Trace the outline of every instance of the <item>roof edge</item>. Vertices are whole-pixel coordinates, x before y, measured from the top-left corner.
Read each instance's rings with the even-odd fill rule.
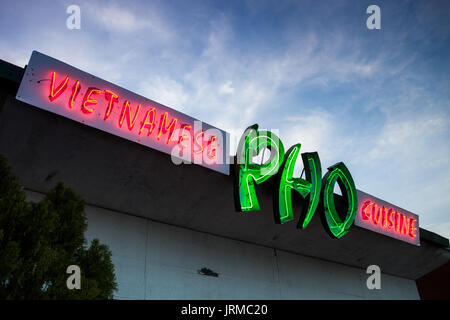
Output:
[[[436,233],[427,230],[422,228],[420,228],[420,236],[421,240],[426,241],[438,246],[442,247],[446,247],[448,248],[450,244],[448,239]]]

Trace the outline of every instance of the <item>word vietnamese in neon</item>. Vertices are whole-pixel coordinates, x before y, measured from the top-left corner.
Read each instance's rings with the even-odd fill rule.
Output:
[[[357,190],[358,196],[358,211],[355,220],[355,224],[360,227],[400,240],[416,245],[420,245],[419,229],[418,225],[419,221],[419,217],[414,214],[359,190]]]
[[[160,112],[154,107],[142,107],[140,103],[133,109],[130,100],[124,100],[121,108],[120,115],[116,120],[118,128],[125,128],[131,131],[135,131],[137,135],[149,136],[153,133],[157,140],[164,140],[166,144],[173,143],[187,146],[186,139],[191,139],[193,147],[192,152],[197,153],[203,152],[206,147],[208,149],[207,154],[209,158],[215,159],[216,155],[214,151],[218,148],[215,146],[216,136],[210,136],[208,141],[203,141],[204,131],[198,132],[195,136],[190,134],[191,125],[185,124],[179,124],[179,120],[175,117],[171,117],[167,112]],[[86,114],[94,113],[94,110],[103,116],[104,121],[108,120],[116,107],[116,103],[120,104],[119,96],[113,92],[107,89],[100,89],[88,87],[84,96],[80,101],[80,111]],[[56,80],[57,76],[55,72],[50,72],[49,96],[48,97],[50,102],[55,102],[70,85],[70,79],[67,75],[58,81]],[[74,108],[78,94],[83,86],[79,80],[74,80],[70,96],[67,102],[67,107],[70,109]],[[174,137],[175,128],[179,128],[181,133],[176,137]],[[156,124],[156,118],[160,119],[158,128],[154,131]],[[167,139],[161,139],[164,135]],[[138,117],[142,120],[137,122]],[[138,124],[135,129],[136,122]]]
[[[228,134],[224,131],[163,105],[134,93],[38,52],[34,51],[27,66],[17,94],[16,98],[29,104],[124,138],[136,142],[179,158],[188,163],[195,163],[225,174],[229,174],[228,151]]]
[[[285,154],[283,143],[275,134],[269,131],[258,131],[258,126],[254,125],[246,129],[239,142],[235,162],[234,183],[236,210],[242,212],[256,211],[260,209],[256,192],[255,185],[263,183],[273,177],[274,181],[273,195],[275,223],[286,223],[294,219],[291,196],[293,191],[301,195],[305,201],[297,225],[300,230],[307,227],[316,211],[320,210],[321,218],[324,228],[332,238],[340,238],[347,234],[354,220],[357,209],[357,195],[353,178],[344,163],[340,162],[328,168],[328,171],[322,179],[321,163],[317,152],[303,153],[302,158],[306,179],[293,176],[294,168],[301,148],[301,144],[295,144]],[[343,201],[347,204],[346,209],[338,208],[335,204],[334,189],[336,182],[341,189]],[[253,161],[254,156],[259,154],[264,149],[270,150],[269,160],[258,164]]]

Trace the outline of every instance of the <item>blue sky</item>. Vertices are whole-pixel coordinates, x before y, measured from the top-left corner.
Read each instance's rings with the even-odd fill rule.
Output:
[[[420,215],[421,226],[450,238],[450,1],[265,1],[261,0],[179,1],[72,1],[2,1],[0,15],[0,58],[24,67],[34,49],[40,51],[121,86],[226,130],[237,138],[247,126],[257,122],[261,128],[277,129],[286,148],[297,142],[302,143],[302,151],[319,151],[323,169],[341,160],[349,167],[358,188]],[[381,7],[381,30],[366,29],[366,9],[371,3]],[[71,3],[81,7],[81,30],[66,29],[67,8]]]

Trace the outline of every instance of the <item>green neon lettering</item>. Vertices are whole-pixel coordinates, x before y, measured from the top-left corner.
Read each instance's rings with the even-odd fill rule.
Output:
[[[236,205],[238,210],[242,212],[255,211],[260,209],[255,188],[255,184],[261,184],[272,176],[277,173],[284,156],[284,148],[280,139],[274,134],[268,131],[257,131],[258,127],[256,124],[246,129],[239,144],[236,157],[237,158],[236,169],[236,178],[238,185],[236,189],[238,190]],[[270,149],[270,157],[266,162],[259,164],[253,162],[253,157],[259,154],[265,148]]]
[[[291,195],[293,190],[297,191],[301,196],[307,200],[308,205],[304,205],[297,227],[301,229],[305,228],[311,220],[317,208],[320,199],[321,185],[321,164],[317,152],[309,153],[303,153],[302,158],[306,176],[306,180],[293,177],[294,168],[301,148],[301,144],[296,144],[289,149],[286,154],[288,155],[285,159],[278,174],[278,188],[275,188],[274,199],[275,220],[280,223],[285,223],[294,219]]]
[[[340,162],[329,168],[325,176],[321,180],[321,163],[317,152],[301,154],[306,178],[293,177],[295,166],[299,156],[301,147],[300,143],[293,145],[287,152],[285,157],[283,144],[277,136],[268,131],[259,131],[256,124],[246,129],[239,143],[235,159],[234,176],[235,205],[237,211],[244,212],[260,210],[255,184],[260,184],[276,174],[273,184],[273,210],[276,223],[285,223],[294,219],[292,199],[292,190],[296,191],[303,197],[302,210],[297,225],[300,229],[307,228],[319,205],[321,213],[320,217],[327,232],[332,238],[340,238],[347,234],[355,219],[357,208],[357,194],[353,178],[344,163]],[[266,148],[270,150],[270,156],[268,160],[261,159],[260,164],[254,162],[254,157]],[[343,196],[335,197],[334,189],[337,182]]]
[[[357,198],[355,185],[351,175],[344,163],[340,162],[329,168],[323,179],[322,186],[322,192],[321,197],[324,205],[323,208],[323,218],[325,221],[324,225],[327,229],[332,237],[336,238],[340,238],[347,233],[355,218],[357,207]],[[336,182],[337,182],[341,190],[344,203],[347,203],[347,210],[344,215],[339,213],[336,208],[334,198],[334,187]]]

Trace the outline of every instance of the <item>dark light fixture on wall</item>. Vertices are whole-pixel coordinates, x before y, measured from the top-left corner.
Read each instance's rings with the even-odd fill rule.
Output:
[[[219,274],[215,272],[208,268],[204,267],[202,269],[198,270],[198,273],[202,275],[216,277],[220,276],[219,275]]]

